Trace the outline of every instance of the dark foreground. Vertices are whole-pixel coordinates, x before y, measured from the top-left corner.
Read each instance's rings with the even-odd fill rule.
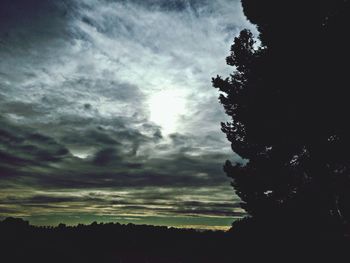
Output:
[[[292,261],[301,262],[308,261],[313,262],[319,257],[330,262],[339,262],[340,258],[348,257],[350,253],[350,243],[348,238],[331,235],[312,237],[293,231],[284,231],[274,230],[269,227],[262,227],[247,220],[237,225],[236,229],[227,232],[217,231],[197,232],[199,231],[163,227],[139,225],[121,225],[117,223],[82,225],[71,227],[63,225],[56,227],[35,227],[20,219],[7,218],[0,223],[0,262],[59,262],[63,263],[94,262],[139,263],[160,263],[201,262],[205,263],[236,262],[249,262],[254,259],[263,262],[288,262]]]

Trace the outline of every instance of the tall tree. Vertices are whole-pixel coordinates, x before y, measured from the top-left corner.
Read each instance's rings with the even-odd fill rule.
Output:
[[[343,67],[341,60],[348,63],[349,51],[341,48],[349,42],[340,36],[349,28],[349,2],[342,0],[324,0],[315,5],[307,5],[299,1],[276,1],[242,0],[244,11],[250,21],[256,24],[260,32],[260,44],[258,48],[252,33],[244,29],[231,45],[231,54],[226,58],[227,64],[234,67],[233,73],[227,78],[217,77],[213,79],[213,86],[221,92],[219,99],[232,121],[222,124],[222,129],[231,143],[233,151],[248,161],[245,165],[226,163],[224,168],[228,176],[233,179],[233,187],[242,200],[242,207],[255,218],[280,217],[296,220],[319,222],[319,226],[331,225],[335,222],[348,222],[350,218],[350,156],[348,152],[350,145],[350,120],[347,115],[350,111],[347,94],[347,68]]]

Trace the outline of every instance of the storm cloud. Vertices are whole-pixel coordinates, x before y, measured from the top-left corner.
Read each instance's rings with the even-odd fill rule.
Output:
[[[83,216],[92,221],[94,216],[108,216],[103,220],[115,220],[186,226],[184,218],[194,219],[188,225],[228,226],[229,221],[244,215],[222,169],[222,165],[227,158],[236,163],[242,161],[231,150],[220,130],[220,122],[226,120],[210,82],[212,76],[229,73],[224,61],[232,40],[242,28],[256,29],[244,18],[240,1],[156,0],[118,0],[31,1],[4,0],[0,6],[0,216],[23,216],[36,222],[78,222]],[[172,104],[166,102],[168,94],[174,94],[183,107],[171,110]],[[171,126],[165,127],[163,116],[155,116],[158,110],[171,115]],[[165,94],[164,104],[152,105],[156,94]]]

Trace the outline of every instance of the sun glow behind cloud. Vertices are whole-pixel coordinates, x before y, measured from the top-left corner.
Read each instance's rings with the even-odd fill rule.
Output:
[[[150,120],[157,124],[161,127],[163,133],[166,135],[176,132],[178,127],[181,120],[181,116],[186,113],[186,99],[184,93],[178,90],[168,89],[170,90],[164,90],[154,93],[150,98],[148,103],[150,111]]]
[[[222,163],[227,159],[240,160],[234,156],[218,124],[226,118],[217,100],[218,93],[210,85],[211,77],[217,74],[227,75],[229,70],[224,61],[233,38],[242,28],[251,27],[243,15],[239,1],[223,0],[214,1],[180,0],[63,0],[59,1],[37,1],[34,9],[22,16],[14,12],[11,26],[0,23],[0,130],[6,137],[0,139],[0,149],[8,161],[3,167],[0,161],[0,172],[9,175],[0,177],[0,217],[22,215],[39,220],[43,215],[61,220],[68,214],[75,218],[84,215],[89,218],[105,212],[111,216],[135,214],[135,221],[143,215],[153,215],[151,220],[142,222],[185,226],[179,217],[192,218],[196,224],[210,223],[203,218],[215,215],[220,219],[214,224],[228,226],[232,215],[241,216],[242,211],[234,212],[231,206],[235,202],[228,180],[222,172]],[[111,197],[99,198],[95,191],[109,188]],[[125,198],[111,195],[122,190],[130,192]],[[93,194],[79,197],[69,195],[87,190]],[[22,0],[11,0],[12,5],[24,5]],[[57,195],[51,196],[47,189],[58,191]],[[39,189],[45,191],[38,196],[34,191]],[[171,187],[166,194],[159,191]],[[166,222],[164,217],[175,218]],[[9,148],[8,140],[14,141]],[[186,195],[186,200],[178,198]]]

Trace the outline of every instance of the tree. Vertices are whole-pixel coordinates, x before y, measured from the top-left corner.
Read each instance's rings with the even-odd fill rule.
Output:
[[[350,139],[349,118],[344,118],[344,114],[350,112],[347,93],[347,70],[340,61],[349,62],[349,50],[338,48],[349,42],[340,36],[342,32],[347,32],[349,21],[349,5],[347,1],[322,0],[318,5],[306,5],[300,1],[276,1],[242,0],[244,11],[250,21],[257,24],[260,34],[260,46],[256,46],[256,41],[250,31],[243,29],[231,47],[231,53],[226,59],[227,64],[234,67],[233,73],[227,78],[217,77],[212,80],[213,86],[221,92],[219,99],[231,121],[227,123],[222,123],[222,129],[231,143],[233,151],[248,161],[245,165],[226,162],[224,169],[233,180],[232,184],[242,201],[242,207],[254,218],[271,218],[275,217],[312,223],[317,228],[328,226],[333,227],[336,221],[345,223],[350,220],[350,181],[349,177],[350,165]],[[316,15],[310,10],[320,10]]]

